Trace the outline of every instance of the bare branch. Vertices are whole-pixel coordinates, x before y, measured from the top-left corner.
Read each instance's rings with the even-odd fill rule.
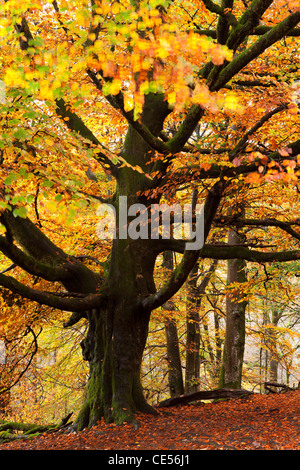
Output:
[[[222,225],[227,224],[237,226],[246,226],[269,227],[276,227],[280,228],[297,240],[300,240],[300,233],[296,232],[292,227],[294,225],[300,226],[300,220],[289,222],[281,221],[271,218],[264,219],[260,220],[256,219],[236,219],[235,221],[229,217],[222,217]],[[215,220],[216,225],[220,222],[219,218]]]

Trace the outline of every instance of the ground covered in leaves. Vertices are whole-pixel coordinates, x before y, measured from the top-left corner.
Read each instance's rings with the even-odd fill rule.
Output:
[[[46,433],[28,440],[19,440],[0,445],[0,450],[156,450],[230,450],[300,450],[299,438],[300,434],[300,389],[283,393],[265,395],[255,394],[245,398],[233,399],[216,403],[209,402],[198,404],[161,409],[159,416],[138,415],[139,423],[138,427],[127,425],[118,426],[101,422],[91,429],[76,433]]]

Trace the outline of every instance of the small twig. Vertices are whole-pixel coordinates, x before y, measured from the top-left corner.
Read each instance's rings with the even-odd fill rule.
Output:
[[[79,256],[75,256],[75,258],[80,260],[81,259],[88,259],[92,261],[93,261],[99,265],[103,265],[102,264],[99,260],[92,256],[86,255],[77,255]]]

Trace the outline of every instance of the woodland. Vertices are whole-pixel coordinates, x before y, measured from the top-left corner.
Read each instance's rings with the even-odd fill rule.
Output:
[[[166,449],[298,449],[300,368],[300,181],[300,0],[78,0],[30,1],[2,0],[0,8],[0,448],[37,449],[151,449],[165,440]],[[190,231],[178,226],[174,207],[190,208]],[[153,236],[153,222],[158,207],[157,236]],[[108,214],[110,208],[116,214],[112,231]],[[170,231],[165,232],[163,223],[167,212]]]

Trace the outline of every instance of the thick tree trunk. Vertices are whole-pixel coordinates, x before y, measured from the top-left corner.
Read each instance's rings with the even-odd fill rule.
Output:
[[[83,406],[77,421],[78,428],[91,427],[103,416],[107,422],[121,423],[134,421],[135,411],[155,412],[145,401],[140,380],[140,371],[143,354],[147,338],[150,312],[144,309],[139,301],[139,296],[149,289],[153,290],[152,275],[155,258],[151,252],[146,257],[147,250],[143,250],[143,243],[134,243],[130,240],[117,240],[115,244],[112,255],[112,262],[108,281],[111,295],[103,309],[88,312],[89,328],[86,338],[82,343],[83,358],[89,361],[90,373],[86,389]]]
[[[83,345],[84,354],[90,365],[90,374],[88,383],[86,388],[83,406],[77,420],[78,429],[95,425],[103,416],[107,422],[121,423],[134,421],[135,411],[149,412],[153,411],[144,399],[140,379],[140,366],[148,328],[147,316],[143,316],[143,312],[135,311],[123,301],[116,305],[111,305],[103,312],[92,312],[93,319],[90,323],[90,331]],[[113,310],[113,322],[110,318]]]
[[[176,321],[173,319],[165,321],[165,327],[167,343],[168,374],[168,379],[170,394],[171,396],[175,396],[180,395],[184,393],[184,387],[182,371],[178,334]]]

